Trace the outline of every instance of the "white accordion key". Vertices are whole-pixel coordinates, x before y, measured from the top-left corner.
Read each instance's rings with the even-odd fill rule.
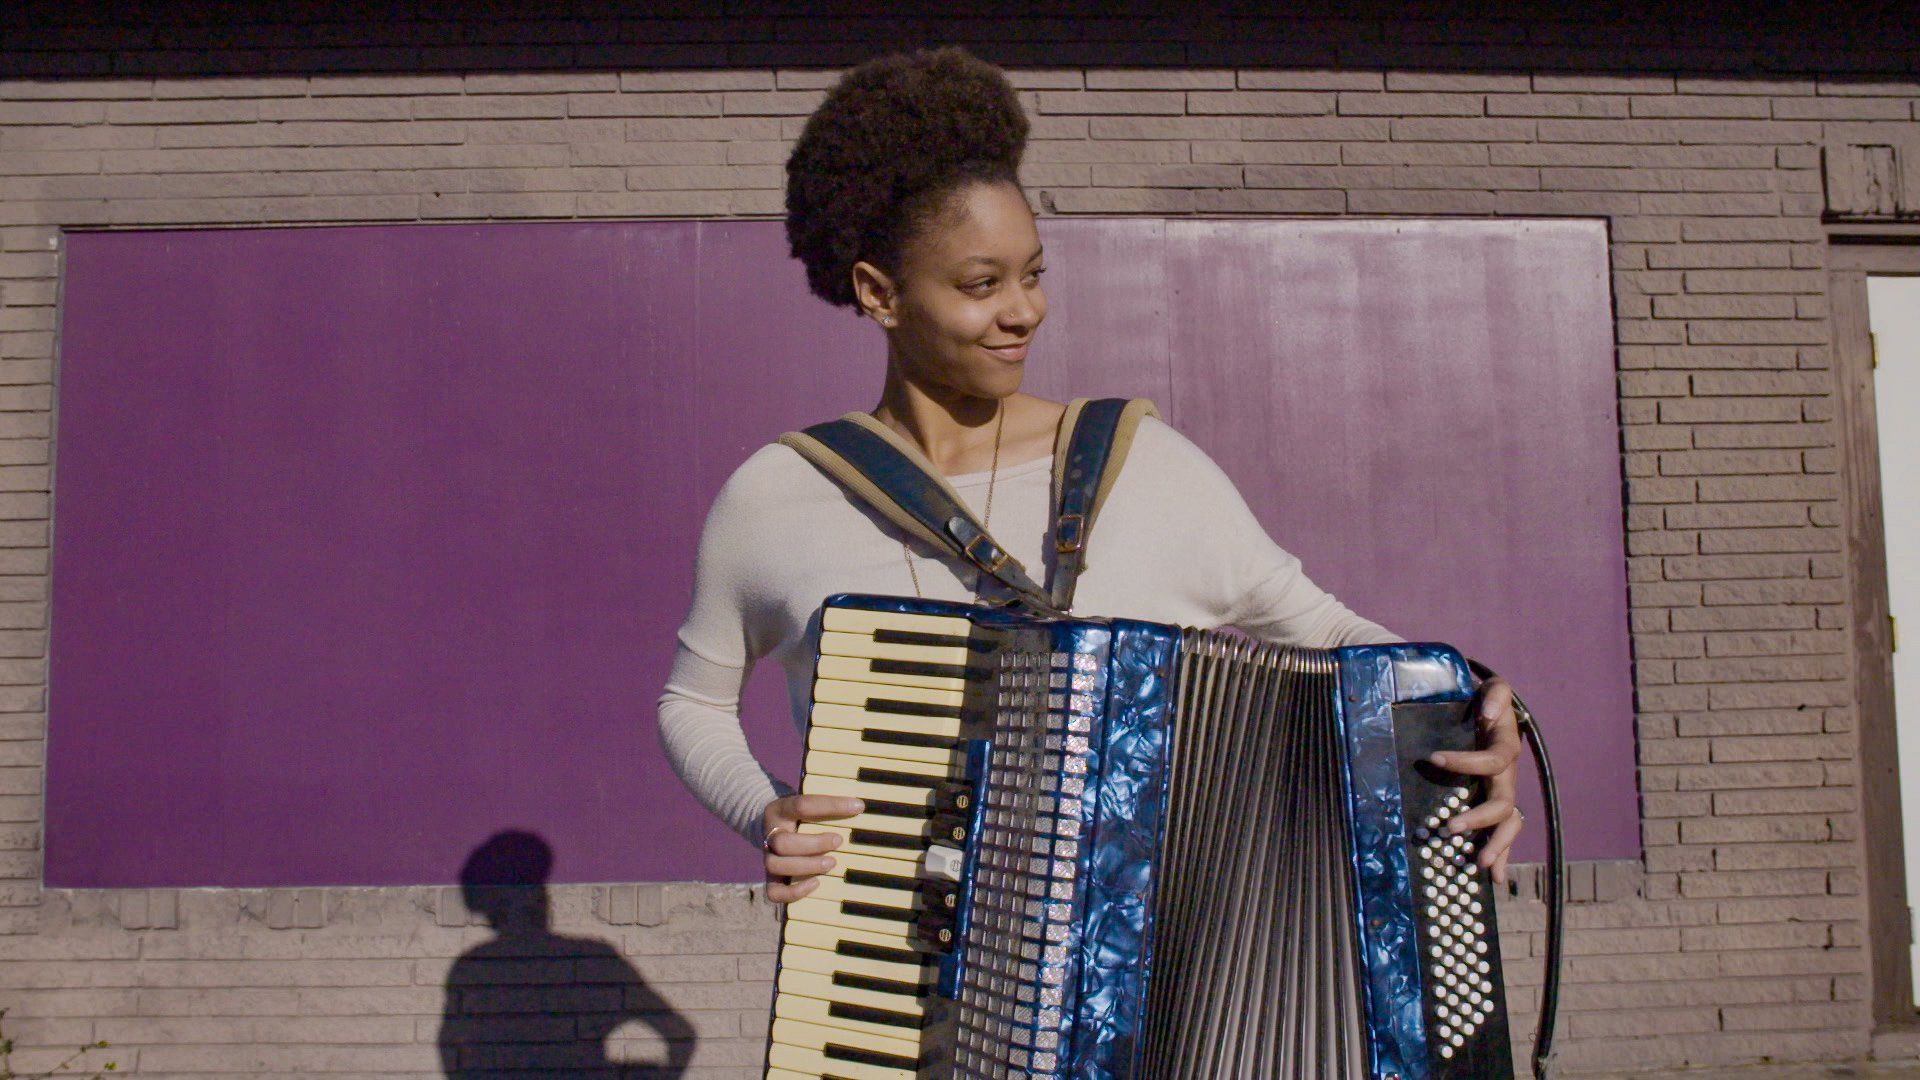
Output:
[[[774,1042],[768,1055],[771,1064],[806,1074],[810,1069],[815,1076],[844,1076],[849,1080],[916,1080],[920,1055],[920,1042],[911,1038],[891,1038],[776,1017],[774,1021]],[[870,1064],[845,1054],[848,1048],[859,1053],[901,1061],[899,1066]],[[844,1053],[834,1053],[837,1046]]]
[[[803,833],[836,834],[842,838],[842,845],[831,853],[836,857],[846,851],[879,858],[899,860],[910,869],[915,864],[929,843],[923,831],[900,833],[891,831],[889,835],[902,837],[901,844],[912,841],[911,847],[864,843],[853,839],[851,825],[866,819],[874,819],[874,815],[864,815],[851,819],[846,819],[834,824],[807,822],[800,823],[797,830]],[[856,827],[877,832],[886,831],[873,824],[863,824]],[[903,819],[883,819],[889,822],[896,822]]]
[[[934,803],[934,793],[930,787],[911,787],[878,783],[810,772],[802,780],[801,793],[853,797],[871,802],[890,803],[930,810]]]
[[[817,948],[790,942],[781,950],[781,968],[812,972],[828,976],[847,974],[917,985],[922,982],[927,969],[919,962],[918,954],[914,954],[914,963],[900,963],[864,956],[843,954],[833,949]]]
[[[947,739],[957,738],[960,732],[960,719],[948,716],[928,716],[867,710],[864,699],[858,704],[815,702],[809,716],[813,725],[862,731],[879,731]],[[951,752],[942,748],[942,754],[951,758]]]
[[[822,629],[871,637],[879,630],[969,639],[974,628],[967,618],[874,610],[829,607],[822,610]]]
[[[918,895],[912,887],[910,878],[907,886],[899,888],[849,883],[842,877],[823,876],[817,879],[819,884],[810,897],[836,901],[851,902],[904,911],[912,911],[920,907]]]
[[[925,663],[963,665],[976,655],[973,650],[964,645],[926,645],[877,641],[872,636],[839,632],[825,632],[821,636],[820,651],[821,656],[853,657]]]
[[[769,1059],[771,1064],[816,1076],[844,1077],[848,1080],[916,1080],[920,1048],[916,1039],[893,1038],[780,1018],[775,1018],[773,1025]],[[898,1066],[863,1061],[845,1055],[846,1050],[901,1062]]]
[[[893,923],[883,930],[869,930],[791,918],[786,927],[785,936],[789,943],[797,943],[812,949],[893,957],[893,962],[904,965],[923,962],[932,956],[924,945],[915,938],[908,924]]]
[[[780,972],[778,985],[783,994],[795,994],[824,1001],[835,1001],[884,1010],[916,1018],[922,1017],[926,1011],[915,993],[891,993],[836,984],[831,975],[786,968]],[[873,1034],[898,1036],[910,1034],[907,1028],[895,1032],[877,1031]],[[822,1021],[834,1026],[831,1021]]]
[[[844,835],[856,829],[913,837],[926,837],[929,823],[925,817],[901,817],[873,812],[870,808],[869,812],[847,818],[836,819],[830,824],[815,822],[801,822],[796,829],[803,833],[839,831]],[[917,859],[919,848],[926,845],[918,843],[912,851],[903,850],[896,857]]]
[[[968,683],[964,671],[951,665],[937,665],[932,673],[919,671],[903,673],[875,669],[874,659],[822,655],[816,665],[816,678],[857,682],[868,686],[871,694],[884,697],[899,688],[920,688],[958,692],[964,692]]]
[[[814,682],[812,698],[813,702],[852,705],[875,711],[885,711],[869,703],[892,701],[957,710],[965,704],[965,694],[959,689],[940,689],[916,686],[896,686],[821,677]]]
[[[788,919],[851,930],[865,931],[878,935],[895,934],[903,949],[913,935],[913,924],[896,919],[878,918],[847,914],[843,909],[841,901],[819,897],[816,893],[789,904],[787,908]]]
[[[918,863],[914,859],[913,853],[904,850],[896,852],[893,857],[877,857],[868,853],[851,851],[841,848],[830,853],[836,865],[827,871],[826,876],[844,877],[848,871],[861,871],[903,878],[917,878],[921,876]]]
[[[888,1020],[898,1019],[899,1023],[871,1021],[835,1014],[834,1005],[853,1005],[854,1001],[807,996],[785,981],[783,976],[780,995],[776,998],[775,1017],[838,1029],[854,1037],[865,1036],[886,1038],[913,1037],[924,1025],[924,1016],[864,1005],[858,1007],[889,1014]],[[841,1008],[839,1012],[846,1013],[852,1010]]]
[[[853,779],[859,779],[863,770],[871,772],[877,770],[900,774],[909,774],[916,779],[925,777],[924,786],[931,787],[943,782],[954,772],[952,766],[943,762],[873,762],[868,755],[827,751],[816,747],[811,749],[806,761],[806,772]],[[869,776],[873,782],[890,782]]]
[[[888,762],[887,767],[905,767],[905,763],[934,765],[945,771],[953,764],[957,754],[945,747],[912,745],[871,740],[867,736],[867,730],[828,726],[816,722],[808,731],[807,744],[810,752],[836,756],[845,755]],[[957,731],[958,721],[947,721]]]

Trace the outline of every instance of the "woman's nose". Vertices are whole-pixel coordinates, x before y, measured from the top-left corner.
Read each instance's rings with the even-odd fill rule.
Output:
[[[1000,320],[1003,329],[1014,330],[1028,329],[1038,322],[1045,300],[1037,295],[1038,290],[1017,289],[1012,292],[1009,303],[1001,309]]]

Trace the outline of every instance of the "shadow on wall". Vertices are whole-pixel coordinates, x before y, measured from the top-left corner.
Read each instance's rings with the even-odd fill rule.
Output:
[[[650,988],[637,969],[606,941],[563,936],[552,932],[546,883],[553,861],[553,851],[539,835],[503,830],[474,850],[461,870],[464,903],[484,916],[497,936],[465,952],[452,967],[446,987],[443,1021],[438,1042],[443,1070],[450,1080],[468,1080],[537,1071],[542,1077],[620,1077],[629,1080],[667,1080],[683,1076],[695,1045],[692,1026]],[[616,1029],[635,1021],[650,1027],[665,1048],[634,1060],[617,1060],[609,1055],[608,1039]]]

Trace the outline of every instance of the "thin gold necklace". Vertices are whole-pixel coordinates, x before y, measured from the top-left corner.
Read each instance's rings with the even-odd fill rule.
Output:
[[[1004,402],[997,411],[995,432],[989,478],[989,482],[981,525],[984,532],[990,524],[1004,421]],[[909,543],[903,539],[901,545],[914,590],[916,598],[924,597]],[[978,593],[979,579],[977,574],[974,591]]]

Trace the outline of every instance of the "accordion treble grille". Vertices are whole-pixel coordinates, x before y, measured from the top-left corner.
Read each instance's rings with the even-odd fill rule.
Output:
[[[1052,652],[1009,651],[1001,655],[996,718],[969,926],[962,943],[969,959],[958,997],[953,1076],[958,1080],[1017,1080],[1057,1077],[1071,957],[1068,952],[1079,851],[1079,799],[1085,771],[1087,716],[1073,717],[1056,687],[1066,672]]]
[[[1324,653],[1259,645],[1226,635],[1194,632],[1182,646],[1178,729],[1170,764],[1166,826],[1155,901],[1153,972],[1142,1031],[1143,1075],[1169,1080],[1209,1080],[1233,1076],[1294,1076],[1332,1079],[1363,1075],[1365,1063],[1354,944],[1352,882],[1347,860],[1334,668]]]

